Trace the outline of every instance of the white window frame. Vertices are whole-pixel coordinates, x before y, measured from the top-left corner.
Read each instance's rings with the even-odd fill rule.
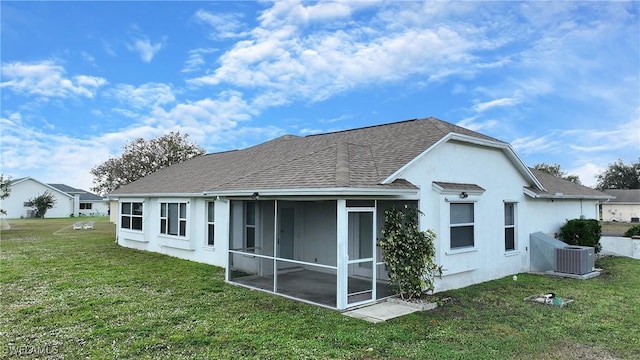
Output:
[[[504,201],[504,246],[505,252],[511,252],[517,250],[517,233],[516,229],[517,223],[516,217],[517,209],[517,202]],[[509,249],[507,247],[507,229],[512,229],[513,241],[513,248]],[[512,215],[512,224],[507,224],[507,208],[510,204],[512,211],[511,217]]]
[[[206,230],[205,246],[211,247],[215,246],[215,205],[216,205],[215,201],[208,201],[206,210],[207,216],[206,221],[207,225]],[[214,240],[211,243],[210,240]]]
[[[471,201],[467,201],[465,202],[462,201],[458,202],[450,202],[449,205],[449,249],[453,251],[472,249],[476,248],[475,247],[475,202]],[[451,208],[455,205],[470,205],[473,212],[472,215],[473,217],[472,222],[458,223],[451,223]],[[472,227],[472,245],[459,246],[453,247],[452,244],[453,240],[452,233],[452,228]]]
[[[186,238],[188,229],[189,201],[160,201],[160,234],[167,236]],[[169,233],[171,220],[170,213],[170,205],[177,205],[177,233]],[[182,214],[182,208],[184,205],[184,214]]]
[[[120,203],[120,228],[123,229],[133,231],[138,231],[142,232],[144,229],[143,218],[145,210],[144,207],[144,202],[140,201],[126,201]],[[133,228],[134,219],[139,219],[140,225],[140,229]],[[134,204],[139,204],[140,208],[140,214],[134,214]],[[129,226],[125,228],[123,218],[129,218]],[[124,205],[129,204],[130,209],[128,214],[124,210]]]
[[[80,203],[79,205],[79,209],[82,210],[92,210],[92,203]]]

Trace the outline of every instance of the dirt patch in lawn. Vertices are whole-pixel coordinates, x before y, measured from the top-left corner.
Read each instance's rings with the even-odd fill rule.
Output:
[[[576,359],[585,360],[615,360],[620,359],[606,350],[598,346],[578,343],[562,342],[551,348],[550,347],[549,352],[535,357],[537,359],[563,359],[572,360]]]

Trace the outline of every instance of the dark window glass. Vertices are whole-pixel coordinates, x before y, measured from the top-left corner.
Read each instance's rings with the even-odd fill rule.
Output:
[[[122,203],[122,209],[121,213],[124,214],[131,214],[131,203]]]
[[[214,245],[215,239],[214,235],[215,233],[215,225],[213,224],[208,224],[208,233],[207,244],[210,245]]]
[[[132,224],[131,229],[138,230],[142,230],[142,218],[140,217],[132,217]]]
[[[514,228],[505,228],[505,250],[514,250],[515,248],[515,233]]]
[[[459,227],[451,227],[451,248],[471,247],[474,246],[474,226],[461,226]]]
[[[128,216],[122,216],[121,219],[121,228],[128,229],[132,228],[131,227],[130,222],[130,217]]]

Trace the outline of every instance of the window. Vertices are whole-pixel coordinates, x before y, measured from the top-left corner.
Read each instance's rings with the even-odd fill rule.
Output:
[[[139,202],[122,202],[121,205],[121,228],[125,229],[138,230],[142,230],[143,203]]]
[[[187,203],[179,203],[160,203],[160,232],[163,234],[178,236],[186,236],[187,214]]]
[[[254,249],[256,242],[256,206],[255,202],[246,202],[245,205],[245,249]]]
[[[214,231],[215,229],[215,202],[208,202],[207,205],[207,245],[212,246],[214,245],[215,241]]]
[[[505,235],[505,251],[510,251],[515,250],[515,203],[505,203],[504,206]]]
[[[450,248],[454,249],[474,246],[474,203],[452,203],[450,206]]]
[[[79,209],[82,210],[88,210],[92,209],[92,203],[80,203],[79,205]]]

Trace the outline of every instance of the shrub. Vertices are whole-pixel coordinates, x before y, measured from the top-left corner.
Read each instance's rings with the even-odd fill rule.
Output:
[[[435,256],[435,247],[434,242],[436,235],[432,230],[424,231],[419,231],[418,216],[422,213],[416,208],[405,205],[403,211],[395,208],[387,209],[384,214],[385,222],[382,232],[383,238],[378,242],[383,254],[383,259],[389,270],[389,283],[397,288],[401,298],[406,299],[418,298],[424,293],[434,289],[434,278],[442,275],[442,267],[437,265],[434,260]]]
[[[624,235],[625,237],[640,236],[640,225],[634,225],[625,232]]]
[[[595,247],[595,253],[600,253],[601,247],[599,242],[601,235],[601,225],[596,219],[574,219],[573,220],[569,220],[560,228],[559,237],[566,243],[572,245]]]

